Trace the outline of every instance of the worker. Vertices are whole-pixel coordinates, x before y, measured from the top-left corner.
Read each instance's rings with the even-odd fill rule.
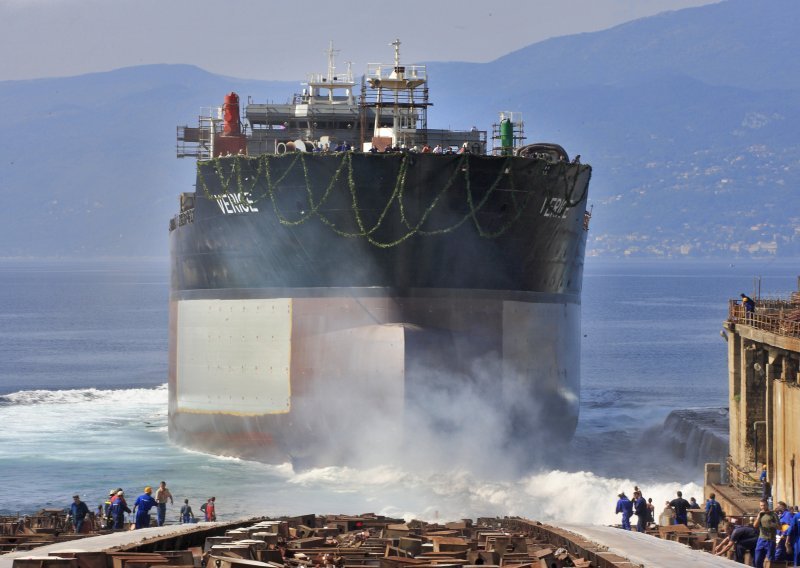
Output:
[[[779,518],[779,524],[777,528],[776,548],[773,557],[770,559],[776,562],[788,562],[791,556],[788,551],[790,547],[788,544],[790,528],[794,519],[794,514],[789,508],[785,502],[779,500],[775,512]]]
[[[763,568],[765,560],[774,558],[776,539],[776,535],[779,524],[779,520],[776,514],[769,510],[767,501],[763,499],[760,502],[760,510],[752,526],[759,531],[758,538],[755,549],[754,558],[754,564],[756,568]]]
[[[195,517],[191,508],[188,498],[184,500],[184,504],[181,508],[180,515],[181,513],[181,523],[190,523],[195,521]]]
[[[635,513],[637,516],[637,532],[646,533],[646,528],[649,517],[649,513],[646,500],[643,497],[641,491],[635,491],[634,496],[633,505]]]
[[[75,534],[81,533],[85,518],[89,513],[89,509],[85,502],[81,501],[79,495],[73,495],[73,502],[70,508],[70,515],[74,529]]]
[[[627,497],[623,491],[618,496],[618,500],[616,506],[616,514],[622,513],[622,529],[630,531],[631,529],[630,518],[633,511],[633,504]]]
[[[683,498],[681,491],[677,491],[677,497],[668,503],[675,512],[675,525],[680,524],[687,525],[688,520],[687,511],[689,509],[690,503]]]
[[[110,512],[110,508],[112,503],[116,496],[116,494],[119,489],[113,489],[109,491],[108,497],[104,503],[104,508],[105,524],[106,528],[111,529],[113,526],[113,519]]]
[[[157,522],[158,526],[163,526],[165,521],[167,500],[171,503],[169,504],[174,505],[174,501],[171,492],[167,489],[165,481],[161,481],[158,490],[156,491],[155,498],[158,504],[157,511]]]
[[[786,546],[789,556],[793,558],[794,564],[795,567],[800,566],[800,512],[795,512],[793,515],[792,521],[787,531],[787,539]]]
[[[743,293],[740,294],[742,306],[744,307],[746,314],[751,314],[754,312],[755,304],[754,300],[749,297]]]
[[[122,530],[124,527],[125,513],[130,513],[131,511],[124,498],[124,491],[120,489],[113,498],[109,509],[112,522],[111,528],[114,530]]]
[[[706,510],[706,526],[711,531],[717,531],[719,524],[723,517],[722,508],[715,498],[715,493],[711,493],[706,503],[705,512]]]
[[[215,497],[212,496],[208,501],[201,506],[201,510],[204,512],[206,521],[216,521],[215,506]]]
[[[149,485],[144,488],[144,493],[137,498],[134,504],[135,528],[138,529],[150,527],[151,520],[149,511],[153,507],[157,507],[158,503],[152,496],[152,489]]]

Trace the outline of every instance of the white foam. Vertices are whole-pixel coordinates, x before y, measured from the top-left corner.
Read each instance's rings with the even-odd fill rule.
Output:
[[[138,403],[166,404],[167,396],[167,387],[166,383],[157,387],[148,389],[141,388],[137,389],[111,389],[107,390],[91,388],[85,389],[57,390],[32,390],[20,391],[1,396],[0,401],[4,401],[7,406],[18,405],[33,405],[40,404],[59,405],[97,403],[101,404],[125,401],[130,402],[134,399]]]
[[[639,481],[623,478],[605,478],[589,472],[546,471],[529,475],[517,480],[495,480],[476,477],[465,470],[440,472],[415,473],[386,465],[365,470],[337,467],[318,468],[296,474],[288,479],[289,484],[323,492],[358,493],[369,498],[370,502],[380,505],[384,514],[427,520],[456,519],[489,515],[517,515],[544,521],[553,520],[599,524],[613,524],[620,521],[614,511],[618,493],[624,490],[629,496]],[[663,508],[664,502],[675,497],[675,492],[681,490],[687,497],[694,496],[702,499],[702,488],[694,483],[658,483],[641,487],[645,496],[653,499],[657,515]],[[402,502],[392,502],[401,496]]]
[[[109,430],[129,424],[136,424],[166,431],[167,385],[150,389],[113,389],[35,390],[15,392],[4,396],[5,404],[0,405],[0,420],[5,426],[0,432],[0,457],[45,454],[52,454],[54,459],[89,450],[92,442],[108,435]],[[47,451],[50,446],[58,448],[57,452]],[[74,444],[79,439],[82,444]]]
[[[496,515],[517,515],[538,520],[611,524],[619,521],[613,510],[620,489],[630,495],[635,484],[641,485],[646,497],[652,497],[658,516],[666,499],[672,499],[678,489],[688,497],[702,498],[702,488],[690,482],[649,484],[625,477],[603,477],[588,471],[543,470],[520,477],[498,477],[484,466],[479,474],[466,467],[438,467],[427,463],[373,466],[369,468],[321,467],[296,472],[289,463],[272,465],[196,452],[173,446],[167,441],[167,388],[165,384],[155,389],[83,389],[56,391],[22,391],[5,396],[0,415],[5,427],[0,432],[0,458],[18,473],[7,488],[20,499],[3,504],[11,510],[30,505],[26,489],[31,483],[44,488],[59,503],[78,490],[90,502],[104,495],[108,486],[140,487],[167,477],[175,494],[187,497],[194,503],[214,493],[220,504],[220,518],[253,515],[303,514],[311,510],[322,513],[358,513],[369,511],[407,519],[417,518],[432,521]],[[52,467],[60,468],[60,481],[54,484]]]

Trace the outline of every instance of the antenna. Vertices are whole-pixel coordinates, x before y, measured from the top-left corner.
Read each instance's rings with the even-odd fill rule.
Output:
[[[399,39],[399,38],[390,44],[390,45],[394,46],[395,52],[395,67],[399,67],[400,63],[400,59],[399,52],[401,43]]]
[[[335,74],[335,55],[341,51],[339,50],[335,50],[333,45],[333,41],[330,40],[328,49],[324,51],[328,56],[328,77],[327,75],[328,83],[332,81]]]

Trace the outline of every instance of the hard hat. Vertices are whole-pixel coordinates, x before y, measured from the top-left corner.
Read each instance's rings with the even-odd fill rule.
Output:
[[[148,494],[149,494],[153,491],[152,490],[151,486],[147,486],[144,488],[144,492]]]

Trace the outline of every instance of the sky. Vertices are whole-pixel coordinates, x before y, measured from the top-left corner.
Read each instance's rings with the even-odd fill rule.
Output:
[[[191,63],[216,74],[249,79],[295,80],[326,69],[325,50],[331,40],[339,51],[336,68],[344,70],[346,61],[352,61],[354,73],[362,73],[367,63],[392,62],[391,40],[400,38],[403,62],[454,61],[487,62],[518,49],[552,37],[595,31],[662,12],[713,3],[718,0],[337,0],[324,2],[309,0],[0,0],[0,81],[76,75],[155,63]]]

